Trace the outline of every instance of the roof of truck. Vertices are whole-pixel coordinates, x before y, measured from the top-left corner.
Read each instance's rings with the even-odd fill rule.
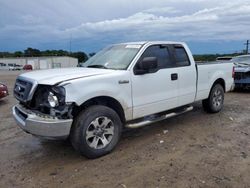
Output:
[[[170,41],[139,41],[135,42],[130,42],[120,43],[122,44],[133,45],[131,44],[139,45],[143,45],[148,43],[152,44],[156,44],[154,43],[159,44],[182,44],[185,42]]]

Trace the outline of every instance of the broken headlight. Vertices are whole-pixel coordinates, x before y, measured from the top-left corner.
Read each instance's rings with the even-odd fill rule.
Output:
[[[48,102],[50,106],[54,108],[55,107],[59,105],[58,99],[56,95],[55,95],[51,92],[49,92],[48,98]]]
[[[52,86],[51,91],[48,92],[48,96],[47,100],[50,106],[51,107],[53,108],[58,106],[60,105],[64,105],[65,101],[65,91],[64,87],[62,87],[56,86],[58,87],[53,87]]]

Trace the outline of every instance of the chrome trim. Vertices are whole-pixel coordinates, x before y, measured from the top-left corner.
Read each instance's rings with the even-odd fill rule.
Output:
[[[30,91],[26,100],[23,101],[25,102],[30,101],[32,98],[38,85],[38,82],[35,80],[30,79],[26,77],[24,77],[20,75],[21,76],[19,76],[16,78],[24,81],[31,82],[32,83],[32,87],[31,87]]]
[[[183,109],[182,111],[178,112],[174,112],[167,114],[161,116],[151,120],[146,120],[138,122],[125,125],[125,127],[130,128],[137,128],[145,126],[156,122],[160,121],[176,116],[190,111],[193,110],[193,106],[189,106],[189,107]]]
[[[25,132],[38,136],[55,139],[64,139],[68,137],[70,133],[71,126],[73,121],[72,119],[59,119],[51,117],[40,117],[30,110],[25,108],[20,105],[15,105],[12,109],[13,115],[19,127],[25,131]],[[23,114],[24,116],[20,115]]]

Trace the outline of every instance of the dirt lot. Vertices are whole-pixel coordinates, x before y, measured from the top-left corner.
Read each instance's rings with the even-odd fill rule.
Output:
[[[8,84],[11,95],[0,101],[0,187],[110,187],[119,187],[123,188],[130,187],[224,187],[250,187],[250,92],[235,92],[226,94],[224,110],[218,114],[207,114],[203,111],[200,103],[196,104],[192,112],[142,128],[125,132],[116,150],[107,156],[94,160],[89,160],[78,155],[67,142],[45,141],[23,132],[15,123],[11,114],[11,108],[16,102],[12,95],[12,91],[17,72],[10,72],[0,72],[0,80]]]

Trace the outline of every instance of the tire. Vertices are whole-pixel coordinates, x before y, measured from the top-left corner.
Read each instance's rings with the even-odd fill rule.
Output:
[[[221,111],[223,107],[224,101],[224,91],[223,87],[219,84],[217,84],[213,86],[211,90],[208,98],[202,101],[203,107],[206,112],[211,113],[217,113]]]
[[[121,121],[117,113],[112,109],[108,107],[100,105],[94,105],[81,112],[77,117],[74,122],[70,135],[70,139],[73,146],[80,154],[88,158],[93,159],[105,155],[109,153],[114,149],[117,144],[119,140],[121,135],[122,125]]]

